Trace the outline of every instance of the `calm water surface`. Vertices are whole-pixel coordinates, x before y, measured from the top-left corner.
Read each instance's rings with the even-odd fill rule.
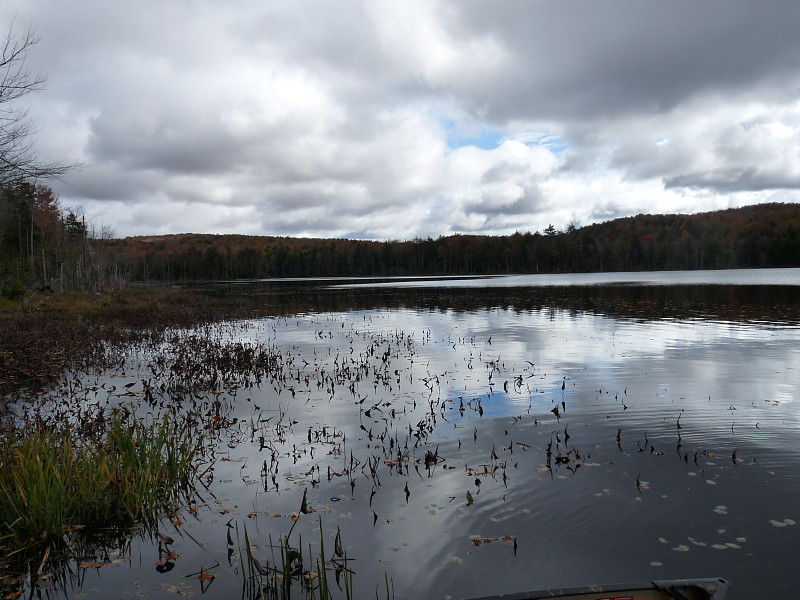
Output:
[[[435,281],[273,282],[227,284],[238,292],[264,295],[280,315],[213,329],[223,344],[242,343],[271,349],[283,358],[282,378],[264,378],[259,386],[222,387],[223,394],[194,393],[206,403],[219,400],[234,426],[218,432],[214,472],[192,513],[187,506],[164,518],[162,529],[174,538],[178,557],[171,572],[157,572],[158,551],[148,536],[136,536],[118,564],[83,575],[65,596],[164,598],[200,593],[199,567],[213,568],[216,577],[206,596],[240,597],[241,579],[226,557],[227,524],[247,527],[257,558],[270,559],[269,542],[289,531],[305,490],[314,513],[301,516],[292,535],[317,544],[320,519],[327,549],[339,528],[354,570],[356,597],[373,597],[388,575],[396,598],[458,598],[542,588],[669,578],[726,577],[733,582],[729,598],[794,598],[800,580],[795,563],[800,551],[800,269],[738,272],[527,277]],[[153,349],[133,351],[124,372],[83,375],[90,381],[121,383],[145,378]],[[436,460],[426,467],[426,452]]]

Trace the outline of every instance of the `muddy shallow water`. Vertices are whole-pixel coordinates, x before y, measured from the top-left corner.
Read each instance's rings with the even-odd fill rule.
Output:
[[[725,577],[733,582],[729,598],[792,598],[799,578],[793,565],[800,550],[800,445],[800,277],[793,269],[748,285],[626,281],[550,282],[544,287],[505,278],[445,283],[308,282],[228,283],[226,290],[259,295],[276,306],[276,316],[176,333],[169,344],[132,348],[123,370],[69,375],[85,388],[101,387],[99,402],[132,403],[143,417],[167,411],[205,415],[218,425],[206,430],[207,459],[214,464],[192,504],[163,515],[160,530],[174,538],[175,557],[165,570],[152,534],[136,534],[100,568],[74,568],[75,575],[58,585],[43,585],[50,597],[76,596],[157,598],[201,594],[200,568],[210,569],[215,576],[205,592],[213,597],[242,596],[237,543],[230,553],[227,532],[247,529],[255,557],[270,561],[269,543],[288,533],[315,548],[322,534],[328,555],[338,528],[354,573],[355,597],[386,596],[387,579],[397,598],[457,598],[552,587],[672,578]],[[261,351],[265,367],[238,377],[232,355]],[[183,395],[157,384],[186,379]],[[305,491],[310,511],[297,517]]]

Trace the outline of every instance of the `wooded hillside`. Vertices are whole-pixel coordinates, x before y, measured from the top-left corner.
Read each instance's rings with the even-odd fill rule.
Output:
[[[113,239],[105,229],[87,225],[83,216],[61,206],[50,188],[22,183],[0,188],[0,286],[4,297],[20,297],[27,289],[48,287],[54,290],[95,290],[121,287],[130,282],[302,277],[372,277],[393,276],[718,269],[764,267],[800,267],[800,204],[767,204],[693,215],[641,215],[559,232],[552,224],[542,232],[495,236],[461,235],[405,241],[375,241],[231,235],[181,234]]]
[[[800,267],[800,204],[764,204],[742,208],[690,215],[641,215],[563,231],[551,226],[542,232],[495,236],[461,235],[405,241],[374,242],[361,240],[186,234],[104,240],[102,244],[105,254],[112,257],[116,275],[123,274],[126,280],[145,281],[151,280],[168,281],[241,278],[440,275],[713,269],[765,267]]]

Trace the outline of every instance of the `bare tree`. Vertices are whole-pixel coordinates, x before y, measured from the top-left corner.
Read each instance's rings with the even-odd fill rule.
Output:
[[[40,161],[34,147],[33,138],[36,131],[26,108],[20,108],[17,101],[30,93],[41,90],[45,81],[44,77],[33,73],[27,68],[26,61],[29,51],[39,40],[31,28],[22,36],[15,35],[13,22],[2,43],[2,53],[0,57],[0,187],[21,180],[35,180],[39,178],[57,178],[70,169],[70,165],[63,163],[45,163]]]

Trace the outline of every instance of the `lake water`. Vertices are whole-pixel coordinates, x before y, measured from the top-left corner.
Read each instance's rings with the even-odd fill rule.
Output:
[[[215,597],[241,597],[243,581],[227,551],[228,525],[246,527],[257,558],[270,561],[269,542],[289,533],[305,492],[311,513],[299,516],[291,535],[318,544],[320,522],[328,555],[338,528],[354,573],[355,597],[385,597],[387,576],[397,598],[459,598],[554,587],[674,578],[723,577],[733,582],[728,598],[795,598],[800,578],[795,567],[800,541],[800,269],[777,270],[499,277],[485,279],[231,282],[217,287],[225,293],[255,294],[274,307],[274,317],[212,327],[201,333],[222,348],[257,348],[271,356],[271,367],[256,377],[218,376],[216,390],[195,388],[190,395],[205,408],[221,410],[224,423],[206,443],[216,465],[195,503],[163,517],[160,529],[174,538],[177,556],[168,571],[157,567],[158,548],[149,535],[135,535],[110,566],[82,573],[50,595],[157,598],[201,593],[200,568],[210,568],[216,576],[206,594]],[[120,371],[80,375],[88,382],[124,385],[142,401],[142,379],[154,379],[153,364],[172,365],[192,334],[177,331],[172,345],[134,349]],[[176,400],[164,393],[158,411]]]

